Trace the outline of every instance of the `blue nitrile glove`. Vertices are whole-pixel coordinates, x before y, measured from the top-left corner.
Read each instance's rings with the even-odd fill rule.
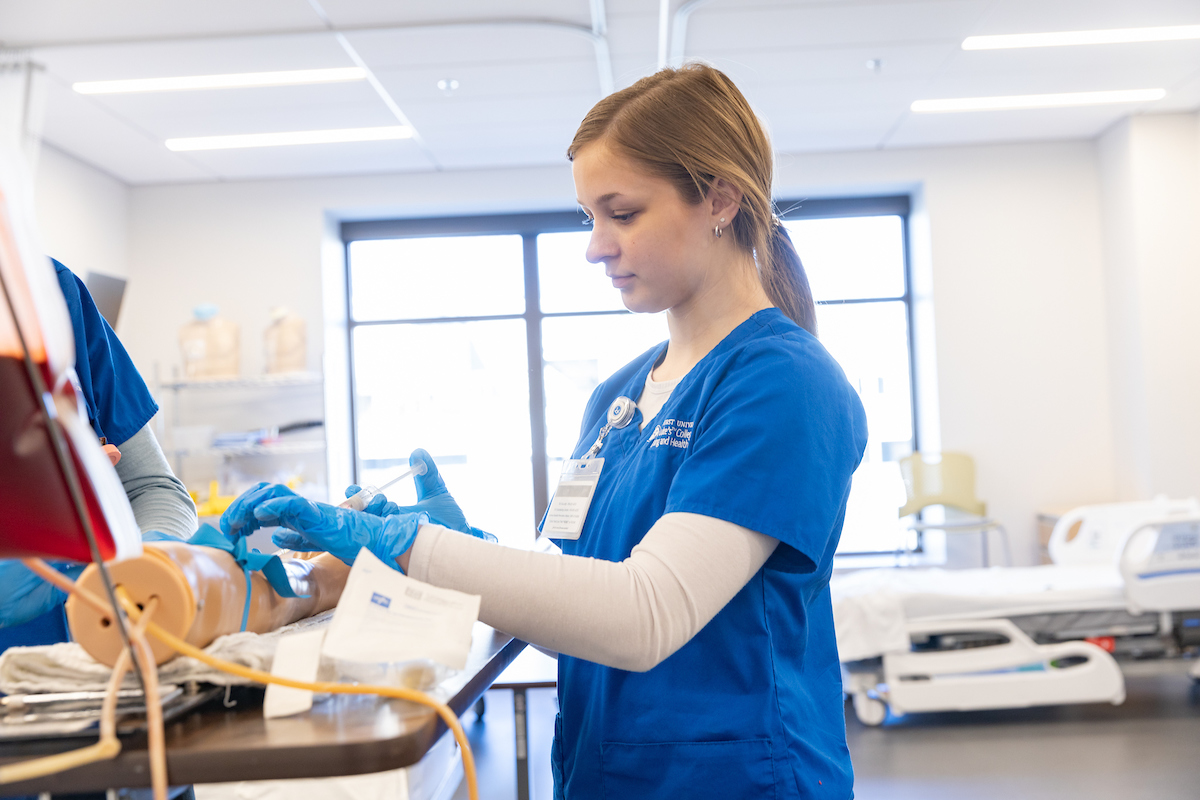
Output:
[[[461,509],[450,493],[440,475],[433,459],[424,449],[416,449],[409,457],[410,466],[422,461],[426,467],[425,474],[414,477],[417,499],[416,505],[411,507],[401,507],[401,511],[406,509],[424,511],[432,522],[460,532],[471,533],[471,529]]]
[[[262,525],[254,514],[256,508],[265,501],[277,497],[296,497],[296,493],[284,485],[260,482],[239,496],[226,510],[220,518],[219,525],[222,533],[231,538],[249,536]]]
[[[19,560],[0,560],[0,627],[16,626],[34,619],[65,603],[67,594],[44,580],[25,567]],[[55,569],[73,580],[77,579],[87,565],[82,563],[59,562],[51,564]]]
[[[353,564],[361,548],[365,547],[387,564],[398,569],[398,560],[413,544],[420,524],[429,520],[424,513],[398,513],[382,517],[314,502],[298,496],[269,498],[256,507],[253,512],[260,526],[280,526],[290,530],[274,533],[273,542],[279,547],[296,551],[326,551],[348,564]]]
[[[449,492],[431,456],[423,449],[416,449],[410,456],[410,465],[422,462],[427,466],[425,474],[414,477],[418,501],[414,506],[401,506],[389,501],[381,494],[374,498],[365,511],[385,517],[397,513],[425,513],[433,523],[492,542],[497,542],[496,536],[469,525],[462,510]],[[346,491],[347,498],[355,493],[359,487],[351,485]]]

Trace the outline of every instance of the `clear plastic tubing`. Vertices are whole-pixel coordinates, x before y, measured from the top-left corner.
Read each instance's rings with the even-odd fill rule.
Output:
[[[362,488],[355,494],[343,501],[338,507],[361,511],[378,495],[391,486],[408,477],[425,475],[427,469],[425,463],[419,461],[401,474],[386,483],[381,488],[369,485]]]

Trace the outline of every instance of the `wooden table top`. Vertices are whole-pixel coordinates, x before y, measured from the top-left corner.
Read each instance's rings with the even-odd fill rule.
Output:
[[[172,785],[229,781],[320,777],[378,772],[408,766],[420,760],[447,728],[431,709],[399,700],[388,700],[374,696],[336,695],[318,701],[310,712],[266,721],[258,703],[226,709],[220,699],[167,724],[168,771]],[[78,792],[149,785],[149,764],[144,733],[122,738],[123,749],[119,757],[37,780],[0,786],[0,795],[27,795],[42,792]],[[451,698],[447,704],[461,717],[527,645],[477,622],[466,669],[440,683],[439,696]],[[0,764],[87,745],[90,739],[10,741],[0,745]]]

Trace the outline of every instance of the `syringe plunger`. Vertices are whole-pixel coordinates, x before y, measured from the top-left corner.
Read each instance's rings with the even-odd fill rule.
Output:
[[[359,491],[341,503],[338,507],[359,511],[363,511],[378,494],[406,477],[423,475],[428,471],[424,462],[418,461],[401,474],[386,483],[381,487],[370,485],[362,487]]]

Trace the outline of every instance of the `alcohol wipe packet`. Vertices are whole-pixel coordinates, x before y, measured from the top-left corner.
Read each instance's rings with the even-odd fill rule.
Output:
[[[322,647],[322,655],[333,659],[370,664],[391,664],[427,660],[457,670],[464,669],[471,644],[472,628],[479,615],[480,597],[437,587],[412,579],[390,567],[364,548],[356,558]]]

